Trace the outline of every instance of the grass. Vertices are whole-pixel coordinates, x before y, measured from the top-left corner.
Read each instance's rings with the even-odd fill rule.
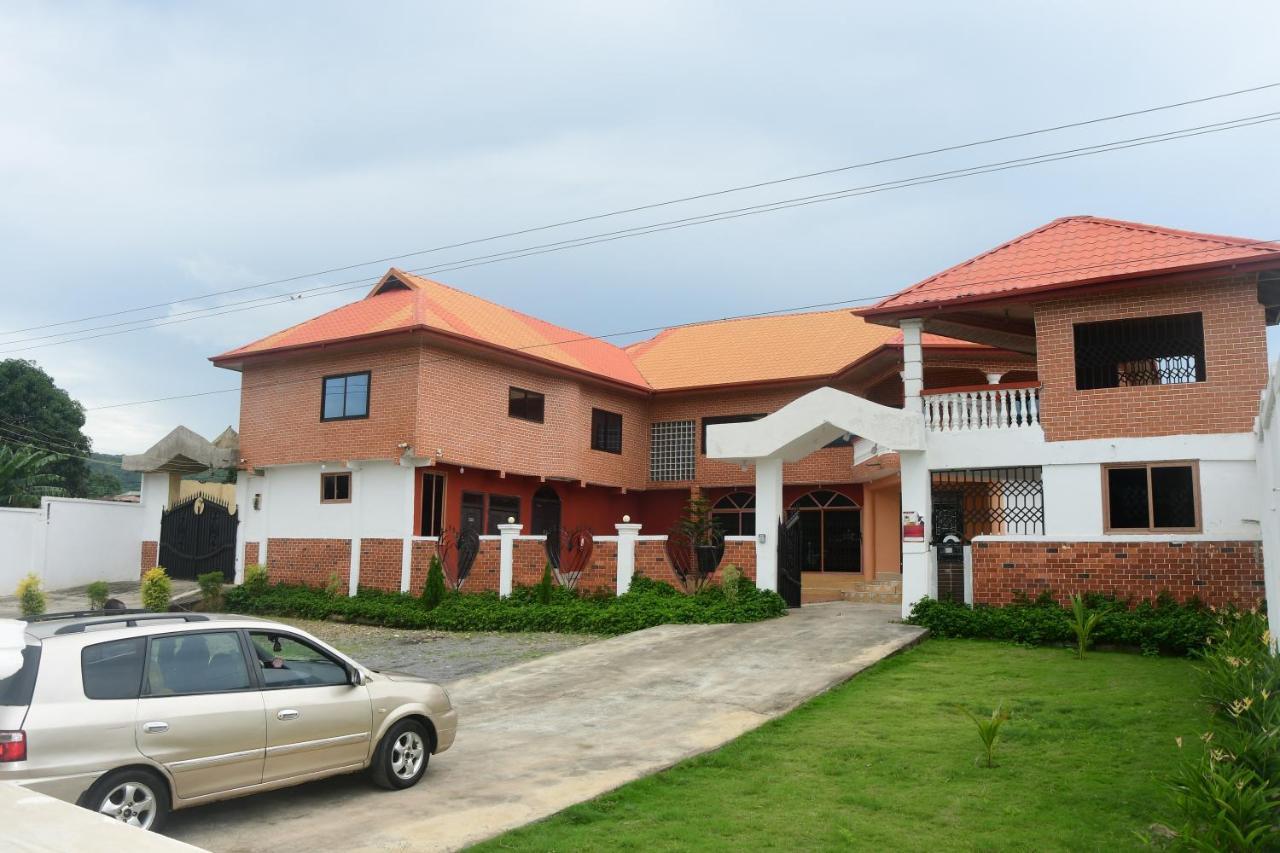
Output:
[[[1096,652],[1080,662],[1071,650],[1021,647],[980,640],[934,640],[881,663],[850,682],[720,749],[478,846],[481,851],[676,850],[912,849],[955,850],[1111,850],[1141,848],[1139,836],[1151,824],[1173,819],[1165,782],[1178,764],[1175,735],[1194,743],[1207,722],[1189,660]],[[1000,732],[993,769],[977,766],[982,747],[972,721],[955,712],[954,702],[986,715],[1002,700],[1013,715]]]

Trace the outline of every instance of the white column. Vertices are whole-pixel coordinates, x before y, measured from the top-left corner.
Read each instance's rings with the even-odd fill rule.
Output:
[[[924,533],[922,541],[908,541],[904,539],[902,545],[902,570],[903,576],[902,615],[907,617],[913,604],[926,596],[936,598],[937,594],[936,572],[929,543],[931,535],[931,478],[925,452],[919,451],[902,451],[900,454],[902,513],[917,513],[924,522]]]
[[[350,512],[348,518],[349,532],[351,536],[351,550],[348,595],[352,598],[357,594],[359,583],[362,535],[361,513],[364,499],[362,486],[363,470],[360,464],[350,461],[347,466],[351,471],[351,497]]]
[[[766,457],[755,460],[756,484],[756,582],[758,588],[777,591],[778,587],[778,531],[783,509],[783,461],[779,458]]]
[[[412,549],[413,523],[414,519],[417,472],[410,457],[404,456],[399,463],[404,476],[402,505],[403,509],[402,525],[402,554],[400,592],[410,592]]]
[[[629,516],[624,516],[624,523],[616,524],[617,535],[616,578],[616,594],[620,596],[628,591],[634,574],[635,564],[635,553],[637,538],[642,527],[641,524],[629,523]]]
[[[904,389],[904,409],[909,412],[920,411],[919,401],[923,385],[923,360],[922,349],[923,319],[910,319],[899,322],[904,339],[902,376]]]
[[[513,587],[513,562],[515,537],[520,534],[523,525],[516,523],[498,524],[500,539],[499,593],[501,597],[507,597],[511,594]]]
[[[250,525],[249,516],[252,511],[250,487],[250,471],[238,471],[235,488],[238,522],[236,529],[236,537],[234,555],[234,583],[239,585],[243,582],[245,563],[245,548]]]

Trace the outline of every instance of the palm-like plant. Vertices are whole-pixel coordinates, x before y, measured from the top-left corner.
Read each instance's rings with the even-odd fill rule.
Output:
[[[40,496],[56,496],[64,494],[61,477],[49,470],[50,466],[58,460],[58,455],[33,449],[19,449],[6,445],[0,445],[0,505],[27,507],[38,506]]]
[[[1091,640],[1091,634],[1102,616],[1101,612],[1089,612],[1081,595],[1076,594],[1071,597],[1072,607],[1072,618],[1071,627],[1077,638],[1077,658],[1083,660]]]

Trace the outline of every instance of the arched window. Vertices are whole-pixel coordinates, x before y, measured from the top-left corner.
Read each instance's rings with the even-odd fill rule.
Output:
[[[755,535],[755,495],[747,492],[734,492],[724,496],[715,502],[712,508],[712,521],[728,536]]]
[[[790,507],[793,516],[797,516],[800,533],[801,570],[806,571],[845,572],[861,572],[861,528],[860,509],[855,501],[843,494],[832,490],[815,490],[797,498]]]

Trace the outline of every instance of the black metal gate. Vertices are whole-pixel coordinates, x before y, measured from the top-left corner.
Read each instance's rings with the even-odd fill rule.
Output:
[[[778,530],[777,563],[778,591],[789,607],[801,607],[801,587],[803,555],[803,541],[799,513],[792,513],[791,517],[779,523]]]
[[[197,575],[220,570],[227,582],[234,582],[235,543],[238,513],[232,513],[228,506],[209,496],[197,494],[178,502],[162,514],[159,554],[159,563],[172,578],[195,580]]]

